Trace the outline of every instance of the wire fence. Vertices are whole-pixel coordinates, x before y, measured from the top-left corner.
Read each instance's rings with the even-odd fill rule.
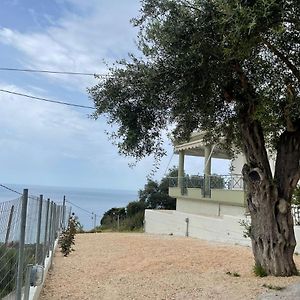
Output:
[[[0,299],[8,300],[9,299],[26,300],[29,296],[30,287],[37,285],[43,276],[45,264],[52,256],[56,241],[62,229],[65,228],[68,215],[64,200],[62,204],[55,203],[49,199],[44,200],[42,195],[38,197],[29,195],[25,188],[21,197],[13,200],[0,203]]]

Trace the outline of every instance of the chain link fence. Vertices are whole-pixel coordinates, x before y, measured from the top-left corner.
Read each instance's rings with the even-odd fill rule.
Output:
[[[11,299],[24,300],[29,299],[30,286],[35,286],[43,281],[45,262],[51,258],[58,237],[61,230],[66,226],[67,213],[65,201],[61,204],[57,204],[49,200],[44,200],[42,195],[38,197],[34,196],[28,195],[28,190],[25,189],[22,196],[13,200],[0,203],[0,299],[6,300]]]

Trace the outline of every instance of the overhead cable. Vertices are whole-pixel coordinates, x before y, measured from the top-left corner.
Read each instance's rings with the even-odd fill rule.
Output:
[[[76,204],[73,203],[73,202],[66,200],[67,203],[71,204],[71,205],[76,207],[89,214],[97,216],[96,214],[85,209],[81,207]]]
[[[166,175],[170,164],[174,155],[174,152],[173,152],[171,157],[170,158],[170,159],[164,173],[164,177]]]
[[[0,188],[1,187],[15,193],[20,195],[24,195],[23,194],[17,191],[6,186],[2,184],[0,184]]]
[[[0,71],[11,71],[22,72],[41,73],[57,74],[64,75],[72,75],[91,76],[101,77],[105,78],[111,76],[107,74],[88,73],[84,72],[60,71],[50,70],[27,69],[15,68],[0,67]]]
[[[48,102],[62,105],[71,106],[81,108],[92,109],[96,109],[95,107],[82,105],[66,102],[62,101],[47,99],[48,98],[37,97],[30,95],[16,92],[2,89],[0,89],[0,92],[7,93],[11,94],[28,98],[35,100]]]

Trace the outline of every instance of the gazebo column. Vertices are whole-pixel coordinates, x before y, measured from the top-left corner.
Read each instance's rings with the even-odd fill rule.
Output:
[[[178,175],[178,187],[181,188],[181,194],[183,194],[184,182],[184,154],[185,156],[184,150],[180,150],[182,151],[179,151],[179,158]]]
[[[204,150],[205,158],[204,178],[204,197],[210,197],[211,193],[210,190],[210,184],[211,166],[211,156],[212,146],[210,145],[206,145]]]

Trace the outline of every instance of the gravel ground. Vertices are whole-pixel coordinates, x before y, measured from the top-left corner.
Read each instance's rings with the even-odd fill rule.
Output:
[[[54,261],[54,266],[48,276],[40,298],[44,300],[67,299],[102,299],[106,300],[125,299],[182,299],[186,300],[201,299],[220,299],[224,300],[245,299],[257,299],[258,295],[271,291],[262,284],[284,287],[294,283],[300,283],[300,277],[278,278],[274,277],[258,278],[252,274],[253,260],[251,249],[247,247],[208,242],[196,239],[170,236],[160,236],[137,233],[98,233],[96,234],[81,234],[76,236],[75,251],[68,257],[63,257],[61,253],[57,252]],[[300,256],[295,256],[296,264],[300,267]],[[235,277],[225,272],[238,273],[241,277]],[[280,295],[284,290],[275,293]]]

